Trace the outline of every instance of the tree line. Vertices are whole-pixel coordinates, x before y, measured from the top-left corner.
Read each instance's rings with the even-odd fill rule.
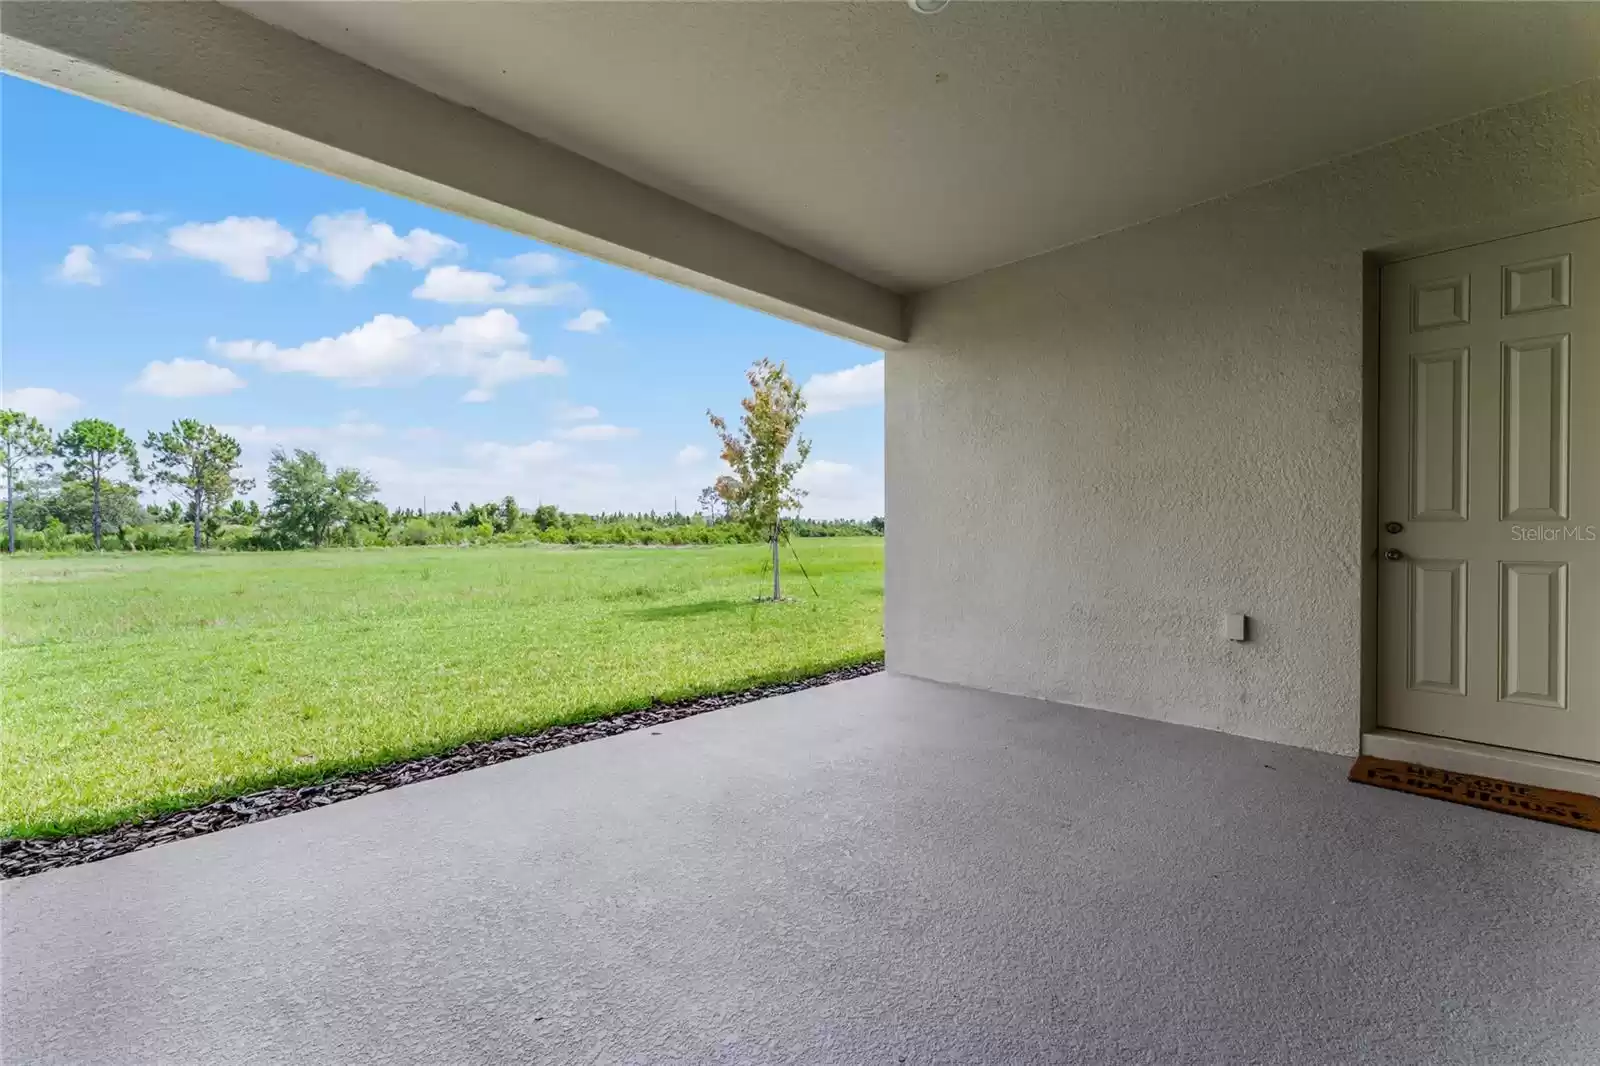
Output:
[[[387,507],[377,499],[381,487],[367,474],[352,467],[330,468],[315,451],[276,449],[267,466],[265,507],[240,495],[253,489],[254,482],[239,475],[239,442],[214,427],[190,419],[146,436],[143,456],[128,432],[100,419],[83,419],[56,435],[22,412],[0,410],[0,435],[7,486],[5,506],[9,550],[168,550],[213,548],[258,551],[308,548],[528,542],[583,545],[752,543],[768,540],[774,527],[758,504],[725,483],[706,489],[696,513],[568,513],[547,502],[525,511],[512,495],[487,503],[454,504],[440,511]],[[882,535],[883,519],[866,522],[789,519],[783,527],[795,536]],[[141,484],[169,488],[177,498],[158,504],[141,503]]]
[[[51,433],[39,420],[20,411],[0,409],[0,464],[6,479],[6,524],[8,552],[16,552],[19,512],[44,518],[44,529],[53,521],[65,529],[62,515],[76,513],[87,502],[90,547],[102,551],[108,509],[114,508],[118,532],[138,518],[139,483],[146,481],[173,491],[188,505],[194,550],[201,549],[206,520],[237,495],[253,488],[253,482],[238,476],[241,448],[234,438],[194,419],[178,420],[167,431],[149,431],[144,442],[145,459],[126,430],[100,418],[78,419],[59,435]],[[53,498],[26,499],[20,508],[15,494],[20,486],[27,495]]]

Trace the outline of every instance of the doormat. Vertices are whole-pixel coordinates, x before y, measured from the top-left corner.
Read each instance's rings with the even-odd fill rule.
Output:
[[[1356,760],[1349,773],[1349,780],[1383,788],[1431,797],[1594,832],[1600,832],[1600,797],[1515,783],[1509,781],[1447,771],[1407,762],[1363,755]]]

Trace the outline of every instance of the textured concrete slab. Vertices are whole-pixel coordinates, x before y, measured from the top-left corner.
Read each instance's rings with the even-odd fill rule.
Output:
[[[4,887],[3,1046],[5,1063],[872,1062],[1351,1063],[1600,1063],[1600,837],[1344,782],[1345,760],[1157,723],[881,675],[733,709],[98,863],[11,882]]]

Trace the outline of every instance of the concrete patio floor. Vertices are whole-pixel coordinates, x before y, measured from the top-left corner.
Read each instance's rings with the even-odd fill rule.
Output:
[[[1347,760],[1163,724],[881,675],[731,709],[3,886],[3,1050],[5,1063],[886,1062],[891,1063],[1600,1063],[1600,836],[1346,783]]]

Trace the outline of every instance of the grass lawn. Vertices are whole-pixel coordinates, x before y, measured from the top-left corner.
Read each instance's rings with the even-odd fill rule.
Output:
[[[785,591],[797,599],[777,605],[752,602],[770,584],[765,547],[568,550],[521,546],[205,555],[108,555],[6,560],[0,567],[3,711],[0,751],[0,836],[40,836],[79,832],[277,784],[299,783],[490,738],[680,698],[816,673],[882,656],[882,541],[865,538],[794,541],[817,589],[814,595],[785,552]]]

